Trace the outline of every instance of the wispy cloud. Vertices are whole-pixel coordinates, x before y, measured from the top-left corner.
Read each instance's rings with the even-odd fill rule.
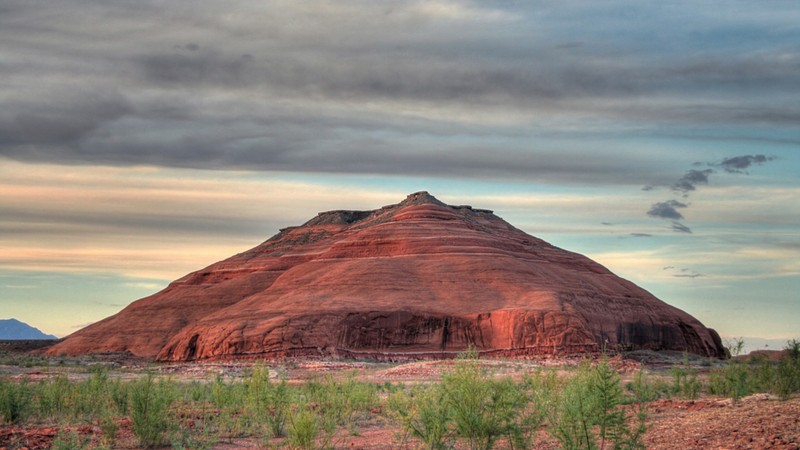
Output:
[[[679,222],[685,218],[678,210],[686,208],[690,205],[673,199],[653,204],[647,212],[648,216],[664,219],[672,220],[672,230],[681,233],[692,233],[691,228]],[[747,169],[754,165],[759,165],[777,158],[773,156],[758,155],[743,155],[725,158],[720,162],[694,162],[695,166],[707,165],[720,168],[731,174],[748,174]],[[712,169],[690,169],[674,183],[670,187],[672,191],[682,193],[684,198],[688,198],[691,192],[695,191],[699,185],[708,185],[710,176],[716,172]],[[656,188],[652,185],[646,185],[642,190],[650,191]]]
[[[678,232],[691,234],[692,232],[691,228],[678,222],[674,221],[673,223],[672,221],[672,230]]]
[[[144,289],[154,291],[161,289],[165,287],[163,283],[147,282],[128,282],[123,284],[124,286],[133,288]]]
[[[663,269],[670,272],[672,277],[679,278],[690,278],[692,279],[702,277],[706,275],[687,268],[677,268],[673,266],[667,266]]]
[[[66,273],[114,273],[136,278],[174,279],[188,272],[251,247],[266,239],[283,227],[302,223],[319,211],[340,208],[372,208],[399,201],[406,192],[393,192],[389,190],[356,192],[346,187],[336,188],[330,185],[264,178],[241,172],[228,173],[145,168],[128,169],[26,164],[6,161],[0,168],[0,211],[0,268],[12,270],[43,271]]]

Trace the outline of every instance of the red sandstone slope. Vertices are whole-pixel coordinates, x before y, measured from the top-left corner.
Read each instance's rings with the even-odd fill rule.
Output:
[[[627,280],[623,280],[590,259],[552,246],[517,229],[486,210],[447,206],[424,192],[410,195],[405,201],[373,211],[335,211],[322,213],[302,226],[285,229],[258,247],[176,280],[162,292],[136,302],[118,314],[75,333],[49,351],[54,354],[123,351],[164,360],[190,360],[211,358],[307,356],[436,357],[464,350],[468,346],[499,355],[560,354],[622,348],[670,349],[712,356],[724,355],[718,335],[687,314],[666,304]]]

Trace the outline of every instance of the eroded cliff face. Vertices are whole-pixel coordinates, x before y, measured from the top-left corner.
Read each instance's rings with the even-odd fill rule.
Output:
[[[257,247],[179,279],[159,293],[136,302],[118,314],[75,333],[50,350],[50,354],[122,351],[160,360],[191,360],[241,358],[278,358],[290,356],[359,356],[390,359],[449,357],[471,346],[482,352],[502,356],[542,356],[637,348],[677,350],[711,356],[725,355],[718,336],[689,315],[669,305],[582,255],[562,250],[512,227],[490,211],[464,206],[448,206],[424,192],[410,195],[404,202],[372,211],[333,211],[320,214],[302,226],[288,228]]]

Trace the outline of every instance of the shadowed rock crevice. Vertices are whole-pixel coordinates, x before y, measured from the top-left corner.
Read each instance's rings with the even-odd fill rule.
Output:
[[[51,354],[127,351],[139,356],[168,360],[350,356],[388,359],[447,358],[472,346],[488,355],[515,357],[561,355],[608,350],[658,349],[683,351],[711,356],[725,355],[718,335],[686,313],[664,303],[636,285],[618,277],[603,266],[579,254],[562,250],[517,229],[487,210],[464,205],[448,206],[426,192],[417,192],[399,203],[370,211],[339,210],[321,213],[301,226],[285,228],[261,245],[176,280],[161,292],[133,303],[116,315],[77,332],[49,350]]]

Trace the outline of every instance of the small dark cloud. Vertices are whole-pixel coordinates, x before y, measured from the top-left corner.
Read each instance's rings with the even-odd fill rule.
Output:
[[[706,185],[708,184],[708,178],[710,174],[714,173],[713,169],[697,170],[692,169],[682,176],[677,182],[672,185],[672,190],[682,192],[685,194],[690,191],[694,191],[699,184]]]
[[[186,50],[192,52],[197,51],[201,48],[198,44],[194,43],[187,43],[189,44],[181,45],[176,45],[172,48],[179,50]]]
[[[607,226],[613,226],[614,224],[610,222],[601,222],[602,225]]]
[[[651,185],[644,185],[641,190],[644,191],[650,191],[655,189],[655,186]]]
[[[555,49],[563,50],[574,49],[580,48],[585,46],[585,42],[577,41],[569,41],[571,42],[567,42],[560,44],[554,46]]]
[[[662,268],[665,271],[669,271],[673,272],[672,276],[678,278],[696,278],[706,276],[703,274],[687,268],[680,268],[673,266],[666,266]]]
[[[647,233],[630,233],[630,236],[637,237],[652,237],[652,235]]]
[[[729,173],[747,173],[747,169],[754,165],[760,165],[764,163],[776,159],[772,156],[766,156],[762,154],[756,155],[745,155],[732,157],[724,159],[719,163],[714,164]]]
[[[203,86],[243,86],[249,83],[245,74],[253,59],[252,55],[231,55],[199,47],[195,45],[190,44],[181,48],[190,52],[181,52],[153,54],[143,56],[137,61],[142,75],[146,82],[158,85]]]
[[[675,200],[669,200],[671,201],[661,202],[653,204],[647,214],[652,217],[656,217],[665,219],[680,220],[684,218],[682,214],[676,209],[685,208],[689,205]]]
[[[692,233],[692,230],[688,227],[678,222],[672,222],[672,230],[676,232],[687,233]]]
[[[684,278],[696,278],[705,276],[704,274],[696,272],[690,269],[686,268],[682,268],[678,270],[681,273],[674,274],[673,277]]]

